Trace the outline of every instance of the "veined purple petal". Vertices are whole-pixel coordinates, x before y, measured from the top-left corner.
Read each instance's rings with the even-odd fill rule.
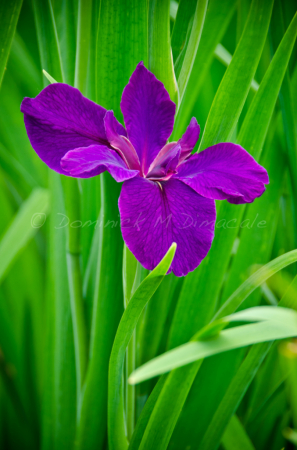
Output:
[[[221,200],[226,199],[231,203],[240,204],[253,202],[255,198],[261,196],[265,190],[265,184],[269,183],[267,171],[252,158],[241,146],[230,143],[223,143],[212,146],[200,153],[192,156],[178,167],[178,173],[176,177],[193,188],[199,194],[209,198]]]
[[[136,68],[123,92],[121,103],[121,108],[124,118],[128,136],[138,155],[143,173],[146,175],[151,163],[165,144],[171,134],[173,129],[175,110],[175,104],[170,99],[169,95],[164,86],[153,74],[144,67],[143,63],[139,63]]]
[[[213,239],[216,214],[214,201],[201,196],[189,187],[180,181],[172,178],[166,182],[155,182],[139,177],[124,182],[119,201],[119,207],[121,219],[121,228],[124,240],[130,250],[144,267],[151,270],[161,261],[172,242],[177,242],[177,248],[175,256],[169,271],[173,271],[176,276],[183,276],[197,267],[209,251]]]
[[[125,163],[115,150],[109,149],[108,147],[101,145],[93,145],[85,148],[79,148],[69,151],[61,160],[61,165],[65,174],[75,177],[82,178],[87,178],[95,176],[107,170],[118,183],[137,176],[140,171],[128,169]]]
[[[65,173],[60,165],[60,160],[68,151],[76,148],[85,147],[96,144],[101,144],[109,146],[106,136],[103,119],[106,113],[105,109],[84,97],[77,89],[62,83],[56,83],[48,86],[35,98],[25,98],[22,103],[21,110],[24,114],[26,130],[32,146],[41,159],[52,169],[60,173]],[[117,122],[117,131],[121,134],[126,135],[124,127]]]
[[[104,118],[104,122],[106,133],[107,138],[111,146],[117,150],[126,162],[128,167],[132,169],[140,170],[140,164],[138,156],[132,144],[126,137],[122,135],[117,132],[117,121],[114,116],[113,111],[107,111],[107,112]]]

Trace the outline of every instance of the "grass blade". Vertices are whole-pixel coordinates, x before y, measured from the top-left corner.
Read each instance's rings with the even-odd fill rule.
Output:
[[[214,450],[218,448],[225,428],[238,406],[260,365],[271,347],[272,342],[254,346],[253,346],[248,355],[243,362],[228,388],[224,397],[216,411],[200,445],[198,450],[214,449]],[[259,339],[268,340],[274,340],[269,338],[269,331],[267,334],[268,339],[262,336],[266,330],[262,329],[259,334]],[[275,335],[278,336],[277,332]]]
[[[255,449],[250,439],[245,430],[245,429],[236,415],[234,415],[231,419],[226,429],[222,439],[222,444],[225,450],[236,450],[239,448],[242,450],[255,450]]]
[[[211,318],[212,311],[205,296],[210,295],[215,298],[214,291],[209,289],[210,283],[207,279],[207,274],[212,274],[211,279],[212,286],[215,279],[223,279],[213,275],[213,270],[214,260],[210,254],[216,255],[216,250],[222,255],[226,254],[228,260],[233,243],[232,236],[230,242],[230,248],[224,248],[226,244],[226,236],[222,235],[223,240],[219,241],[217,236],[209,256],[202,265],[205,269],[202,277],[202,272],[200,271],[201,278],[196,278],[197,282],[193,283],[194,274],[190,274],[185,281],[179,301],[172,328],[170,346],[173,347],[184,341],[187,335],[189,339],[191,330],[193,335],[194,328],[190,322],[189,317],[193,317],[193,323],[198,319],[200,324],[201,317],[204,317],[205,322]],[[245,125],[245,133],[243,133],[246,137],[250,136],[250,144],[246,148],[250,148],[252,154],[259,152],[266,135],[269,123],[273,110],[279,87],[286,69],[286,65],[290,56],[292,48],[288,43],[294,34],[294,29],[290,27],[280,47],[268,72],[260,94],[258,92],[256,96],[249,116]],[[203,299],[203,305],[200,305],[199,314],[193,314],[192,304],[191,300],[192,294],[197,308],[197,297]],[[218,269],[223,277],[225,266],[222,266],[222,261],[216,256],[215,258]],[[178,409],[177,405],[173,414],[172,412],[172,421],[176,421],[182,406]],[[269,108],[263,107],[266,102],[264,91],[270,91],[272,95],[266,96],[269,100]],[[205,290],[201,293],[201,280],[205,280]],[[162,423],[162,419],[156,415],[155,419],[158,423]],[[256,114],[262,114],[263,123],[260,121]],[[172,395],[174,390],[170,391],[169,383],[165,386]],[[210,272],[206,262],[212,262]],[[276,77],[276,83],[270,83],[274,76]],[[168,409],[164,403],[164,408],[163,415]],[[201,309],[205,305],[205,315]],[[226,211],[222,218],[228,217]],[[183,316],[184,320],[178,314],[179,312]],[[184,323],[184,327],[181,327],[181,323]],[[182,376],[179,382],[183,382]],[[187,398],[185,394],[183,401]],[[158,426],[155,422],[156,430]],[[246,132],[249,128],[249,134]],[[190,315],[188,311],[192,311]],[[185,393],[189,392],[185,389]],[[172,384],[174,387],[174,380]]]
[[[51,84],[57,83],[57,81],[47,72],[43,69],[42,71],[44,75],[50,83]]]
[[[243,280],[247,279],[256,264],[266,264],[271,258],[271,254],[279,217],[279,206],[282,193],[283,193],[284,175],[286,167],[286,160],[279,146],[272,141],[267,143],[264,156],[261,160],[261,164],[268,170],[270,183],[264,195],[251,205],[247,205],[244,219],[241,223],[240,236],[238,246],[236,253],[233,257],[225,282],[220,304],[223,304],[228,297],[236,290]],[[249,306],[256,305],[260,299],[261,293],[257,291],[249,299]]]
[[[107,402],[108,367],[111,349],[116,331],[123,309],[122,286],[120,281],[115,284],[115,280],[121,280],[121,269],[122,261],[118,256],[122,249],[122,240],[118,224],[118,213],[117,202],[119,195],[119,185],[107,174],[102,174],[100,178],[101,184],[101,195],[100,232],[97,264],[96,285],[93,304],[89,365],[83,391],[78,424],[76,447],[80,449],[88,450],[94,447],[102,448],[105,440],[107,420],[106,414]],[[96,100],[100,105],[113,110],[118,119],[122,121],[122,114],[120,110],[120,101],[122,92],[137,64],[142,60],[147,66],[147,50],[148,46],[147,27],[147,1],[125,1],[113,0],[108,2],[101,2],[98,28],[96,58]],[[122,17],[127,17],[123,22]]]
[[[181,100],[185,90],[190,77],[195,58],[199,44],[201,36],[205,18],[208,5],[208,0],[198,0],[197,4],[192,28],[185,54],[181,68],[178,78],[179,93]]]
[[[225,394],[213,416],[211,422],[206,431],[199,449],[204,450],[210,450],[218,448],[223,433],[229,421],[237,408],[260,365],[269,350],[270,350],[272,343],[258,345],[253,347],[232,380]],[[253,308],[233,314],[238,318],[243,317],[247,318],[252,312],[252,317],[255,312],[259,318],[262,316],[264,320],[272,318],[272,327],[275,332],[278,328],[277,321],[292,329],[295,327],[295,322],[294,315],[296,315],[297,305],[295,297],[293,301],[286,295],[280,301],[279,306],[286,308],[275,307],[263,307]],[[287,309],[289,305],[295,309]],[[289,317],[292,313],[292,322]],[[265,333],[265,329],[261,330]],[[259,336],[262,339],[261,333]],[[269,308],[269,314],[267,309]]]
[[[0,19],[1,23],[0,36],[1,47],[0,58],[0,87],[1,85],[5,70],[7,61],[15,31],[18,19],[22,4],[22,0],[9,0],[1,2],[0,7]]]
[[[134,372],[130,377],[129,381],[134,384],[138,383],[154,376],[159,375],[193,362],[222,352],[262,342],[297,336],[297,320],[296,312],[290,309],[284,308],[285,312],[283,315],[274,307],[268,306],[266,307],[257,307],[248,309],[223,318],[223,322],[246,321],[263,320],[261,322],[253,324],[239,326],[225,330],[218,334],[217,337],[210,340],[204,340],[202,335],[201,340],[194,342],[195,337],[193,337],[193,341],[168,352],[137,369]],[[268,308],[273,311],[272,318],[265,319],[268,312]],[[226,416],[220,414],[219,413],[217,417],[222,418]],[[256,311],[260,309],[260,314]],[[260,358],[262,362],[264,356]]]
[[[225,230],[221,228],[216,228],[216,235],[209,254],[195,272],[187,276],[182,288],[170,333],[169,347],[172,348],[191,338],[195,331],[210,320],[217,304],[217,299],[224,275],[226,273],[233,245],[238,232],[236,228]],[[296,17],[289,27],[267,71],[248,111],[238,137],[238,143],[244,147],[254,157],[258,159],[265,140],[279,91],[292,51],[296,37]],[[243,215],[245,205],[232,205],[224,202],[218,211],[217,224],[233,219],[239,224]],[[197,310],[196,314],[189,314],[192,310]],[[200,303],[197,299],[201,299]]]
[[[218,142],[227,141],[231,138],[244,104],[257,68],[262,52],[267,34],[272,10],[273,1],[269,0],[253,0],[245,27],[242,35],[231,62],[226,72],[218,90],[212,105],[201,141],[199,148],[200,151]]]
[[[242,303],[253,291],[275,273],[296,261],[297,250],[294,250],[273,260],[264,266],[250,277],[228,298],[224,304],[220,309],[214,316],[214,320],[220,318],[233,312],[237,310]]]
[[[191,118],[194,106],[197,100],[198,95],[206,76],[209,72],[210,65],[213,60],[214,52],[217,45],[223,37],[225,32],[234,12],[236,4],[235,0],[226,0],[223,2],[219,0],[209,0],[209,4],[201,37],[201,40],[187,85],[181,102],[178,107],[173,134],[171,140],[178,140],[184,132]]]
[[[42,450],[72,450],[75,436],[76,414],[76,394],[75,357],[72,319],[70,309],[70,297],[67,273],[66,246],[66,227],[60,228],[60,217],[64,217],[65,211],[61,181],[61,177],[53,171],[50,175],[50,186],[52,197],[52,211],[50,219],[48,259],[47,333],[46,352],[47,357],[45,371],[46,375],[44,383],[43,400]]]
[[[16,32],[12,45],[9,60],[9,68],[12,67],[13,73],[19,83],[23,85],[26,92],[32,96],[36,96],[42,88],[42,78],[39,67],[37,66],[28,49],[25,43],[18,33]]]
[[[75,325],[75,317],[71,316],[71,308],[75,303],[73,278],[68,276],[70,269],[67,264],[66,248],[70,249],[73,241],[73,236],[66,237],[65,229],[56,229],[57,223],[52,226],[50,237],[50,254],[49,269],[51,285],[49,287],[49,301],[51,301],[47,336],[47,350],[49,353],[48,372],[44,394],[42,450],[66,448],[72,448],[75,434],[76,403],[80,399],[72,390],[80,390],[80,374],[77,369],[79,365],[78,358],[78,348],[76,344],[76,367],[73,363],[74,359],[74,342],[78,342],[74,336],[75,328],[73,328],[72,321]],[[41,63],[44,70],[50,73],[50,82],[56,81],[63,82],[64,78],[60,48],[53,8],[50,0],[41,1],[33,0],[33,8]],[[52,195],[55,200],[55,206],[54,211],[56,215],[52,220],[57,220],[57,215],[66,214],[61,181],[61,176],[51,173],[50,180]],[[62,414],[62,405],[68,405],[67,414]],[[67,388],[64,388],[64,380],[68,380]],[[53,391],[55,395],[49,396],[48,391]],[[73,229],[75,234],[77,238],[76,229]],[[78,256],[75,263],[78,264]]]
[[[232,58],[232,56],[228,51],[222,44],[218,44],[216,48],[214,53],[217,59],[221,62],[227,67],[228,67],[231,62]],[[251,83],[251,88],[255,93],[259,88],[259,84],[253,79]]]
[[[90,49],[91,30],[92,8],[92,0],[82,1],[84,0],[79,0],[78,9],[78,22],[77,35],[76,56],[75,79],[74,84],[81,92],[85,93],[86,89],[87,74],[88,70],[88,65]]]
[[[181,0],[177,5],[177,12],[174,18],[174,26],[172,32],[171,41],[172,53],[174,64],[175,74],[177,78],[178,78],[182,64],[185,54],[186,49],[188,44],[189,38],[193,24],[193,19],[195,12],[197,1],[195,0]]]
[[[270,262],[255,273],[235,291],[232,295],[215,315],[213,321],[223,318],[233,313],[252,292],[259,286],[275,273],[287,266],[293,263],[297,260],[297,250],[294,250]],[[184,364],[177,363],[178,359],[175,352],[181,352],[176,349],[168,352],[162,356],[158,357],[136,370],[130,377],[130,381],[134,383],[150,378],[154,369],[154,376],[175,368],[179,367]],[[211,340],[207,344],[199,342],[199,351],[204,352],[208,346],[211,347]],[[194,352],[195,345],[191,343],[180,347],[182,354],[184,348]],[[166,363],[166,370],[160,370],[160,362],[164,356]],[[257,340],[253,341],[256,335],[251,334],[250,336],[246,336],[247,342],[256,343]],[[185,359],[187,358],[188,363],[195,361],[197,359],[192,359],[192,354],[185,354]],[[227,333],[227,336],[232,336],[235,329],[229,329],[221,333]],[[261,326],[260,329],[255,325],[245,325],[245,327],[255,327],[255,332],[261,332]],[[238,348],[238,342],[236,337],[234,342],[230,342],[233,348]],[[168,366],[166,354],[170,355],[170,366]],[[199,338],[199,333],[193,337],[193,340]],[[271,330],[267,329],[267,336]],[[224,339],[222,339],[222,344],[224,347]],[[150,371],[150,376],[146,374]],[[280,335],[283,331],[287,330],[281,330]],[[210,323],[210,327],[214,326]],[[241,313],[236,313],[240,316]]]
[[[289,161],[289,169],[293,192],[293,198],[295,214],[294,218],[295,228],[295,247],[297,243],[296,225],[297,225],[296,209],[297,187],[297,135],[294,116],[293,103],[293,99],[289,71],[287,69],[280,91],[279,97],[282,114],[284,131],[287,146],[287,150]],[[282,6],[280,0],[276,0],[272,17],[271,38],[274,49],[277,48],[285,32],[283,17]],[[292,21],[292,23],[297,29],[297,25],[296,14]]]
[[[0,269],[0,282],[2,282],[10,267],[22,250],[39,229],[40,225],[44,223],[49,207],[49,193],[46,189],[36,188],[27,200],[23,204],[13,220],[13,221],[0,241],[0,252],[1,256]]]
[[[128,378],[135,368],[136,341],[135,337],[136,331],[135,329],[126,350],[126,372],[124,377],[126,390],[125,391],[126,424],[128,442],[130,440],[134,430],[135,418],[135,388],[127,383]],[[124,243],[123,260],[123,282],[124,304],[125,310],[137,286],[137,269],[139,269],[137,260]]]
[[[97,42],[97,78],[98,82],[97,89],[97,101],[103,106],[113,110],[117,118],[122,122],[122,114],[120,108],[120,103],[122,92],[137,64],[142,60],[147,67],[148,63],[148,46],[147,3],[145,0],[122,1],[113,0],[108,2],[101,2],[100,15]],[[162,57],[166,60],[166,53]],[[126,16],[125,22],[121,19]],[[157,2],[163,4],[168,2]],[[109,30],[113,30],[112,35]]]
[[[5,304],[5,300],[1,297],[0,313],[0,349],[1,347],[0,356],[0,373],[4,384],[20,419],[26,423],[28,423],[28,414],[26,400],[26,395],[24,398],[25,386],[23,380],[23,373],[20,361],[20,355],[16,340],[12,322]]]
[[[37,0],[33,0],[33,7],[38,40],[39,50],[43,69],[50,73],[52,77],[62,83],[64,79],[63,73],[61,56],[56,27],[51,1],[47,0],[41,2]]]
[[[108,405],[109,423],[109,447],[113,450],[120,450],[128,446],[125,438],[124,425],[124,418],[120,407],[121,399],[123,394],[121,381],[126,348],[131,338],[139,318],[145,305],[150,299],[162,281],[170,266],[174,256],[176,248],[176,244],[172,244],[167,253],[159,264],[144,280],[134,294],[129,302],[120,322],[114,342],[110,359],[109,372],[109,401]]]
[[[113,225],[118,219],[117,199],[119,195],[119,188],[109,174],[105,173],[101,175],[101,210],[99,220],[99,247],[97,251],[97,258],[95,288],[93,302],[88,369],[83,388],[80,408],[78,412],[78,422],[76,444],[78,449],[92,449],[95,443],[102,445],[105,438],[107,418],[106,416],[107,398],[108,365],[112,344],[121,315],[123,306],[121,276],[121,260],[118,256],[119,249],[122,249],[122,242],[119,228]],[[120,280],[114,284],[114,279]]]
[[[163,82],[170,96],[171,100],[177,103],[178,98],[176,81],[174,72],[170,39],[170,0],[159,1],[157,0],[149,0],[148,37],[148,69],[153,72],[158,79]]]
[[[50,0],[52,6],[59,43],[59,49],[61,56],[61,60],[63,63],[63,82],[64,82],[72,86],[74,85],[75,71],[75,62],[77,38],[76,39],[78,23],[78,0],[64,0],[58,1],[54,0]],[[86,29],[86,33],[90,32]],[[88,51],[86,47],[86,54]]]

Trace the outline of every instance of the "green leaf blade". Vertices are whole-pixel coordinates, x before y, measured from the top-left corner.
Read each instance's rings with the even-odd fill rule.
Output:
[[[248,18],[240,41],[230,64],[219,87],[210,111],[200,145],[199,149],[200,151],[219,142],[228,141],[231,137],[241,112],[255,74],[264,45],[268,30],[272,9],[273,1],[267,0],[253,0]]]
[[[49,209],[50,201],[49,193],[46,189],[36,188],[27,200],[21,207],[10,226],[2,238],[0,242],[1,261],[0,266],[0,281],[2,281],[11,265],[28,242],[43,224],[46,219],[46,215]]]
[[[0,87],[2,82],[10,50],[16,27],[22,4],[22,0],[9,0],[1,2],[0,7],[0,19],[1,23],[0,34],[1,49],[0,54]]]
[[[112,450],[122,450],[125,446],[124,419],[120,408],[121,400],[121,380],[126,348],[131,338],[138,320],[145,305],[150,299],[162,281],[170,266],[174,256],[176,248],[176,244],[172,244],[167,253],[159,264],[148,276],[141,284],[130,300],[119,325],[114,342],[110,359],[109,374],[109,404],[108,408],[109,418],[109,445]]]

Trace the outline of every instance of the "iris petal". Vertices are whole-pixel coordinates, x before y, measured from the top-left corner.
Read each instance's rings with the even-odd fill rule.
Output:
[[[68,151],[76,148],[85,147],[96,144],[101,144],[109,146],[106,136],[103,119],[106,113],[105,109],[84,97],[77,89],[62,83],[56,83],[48,86],[35,98],[25,98],[22,103],[21,110],[24,114],[24,117],[27,133],[33,148],[42,160],[52,169],[60,173],[65,174],[60,164],[60,160]],[[117,131],[125,136],[126,134],[124,127],[117,122]]]
[[[128,136],[138,155],[143,173],[146,175],[151,164],[172,133],[174,121],[175,109],[175,105],[170,99],[169,95],[164,86],[153,74],[144,67],[143,63],[139,63],[132,75],[127,86],[124,89],[121,102],[121,108],[124,118]]]
[[[181,148],[181,152],[180,161],[181,162],[190,156],[192,151],[194,148],[199,138],[200,131],[200,127],[195,117],[193,117],[190,122],[185,133],[184,134],[178,142]]]
[[[251,203],[256,198],[262,195],[265,190],[265,184],[269,183],[267,171],[252,158],[241,146],[230,143],[223,143],[212,146],[200,153],[192,156],[178,167],[178,174],[175,176],[191,187],[199,194],[209,198],[220,200],[226,199],[231,203],[239,204],[244,203]]]
[[[126,162],[129,168],[140,170],[140,165],[139,161],[138,156],[133,146],[129,140],[124,136],[117,132],[117,122],[112,111],[107,111],[107,112],[104,118],[104,122],[106,133],[107,138],[112,147],[115,148]]]
[[[179,162],[181,151],[179,144],[174,144],[170,149],[171,144],[167,144],[163,149],[169,148],[162,156],[161,151],[158,156],[150,167],[147,177],[151,179],[156,179],[160,178],[165,179],[175,173],[176,173],[176,168]]]
[[[74,177],[83,178],[87,178],[95,176],[107,170],[117,182],[121,182],[136,176],[140,172],[136,170],[130,170],[126,165],[122,158],[118,155],[116,151],[102,145],[95,145],[85,148],[79,148],[68,152],[61,160],[61,165],[65,173]]]
[[[161,171],[164,172],[165,162],[170,160],[172,161],[174,156],[178,154],[178,164],[176,164],[173,170],[182,162],[189,157],[196,144],[198,140],[200,131],[200,127],[197,122],[197,121],[193,116],[186,131],[182,137],[178,142],[171,142],[165,145],[160,151],[154,160],[150,165],[147,177],[149,178],[151,174],[155,174],[158,169],[163,168]]]
[[[205,257],[210,249],[214,234],[215,217],[216,217],[214,201],[201,196],[189,187],[180,181],[172,178],[166,182],[155,182],[139,177],[124,182],[119,201],[119,207],[121,219],[121,228],[124,240],[130,250],[144,267],[151,270],[158,264],[165,254],[172,242],[177,242],[177,248],[175,256],[169,271],[173,271],[176,276],[183,276],[195,269]]]

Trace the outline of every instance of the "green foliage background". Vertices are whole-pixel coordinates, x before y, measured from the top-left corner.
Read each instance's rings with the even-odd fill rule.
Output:
[[[295,43],[297,32],[296,2],[287,0],[128,0],[0,0],[0,376],[0,449],[85,450],[137,450],[238,450],[295,448],[297,436],[297,345],[288,338],[297,337],[297,280],[296,276],[297,245],[297,49]],[[171,141],[180,138],[192,116],[196,116],[202,131],[196,152],[216,143],[227,141],[239,143],[268,170],[270,182],[264,195],[250,205],[232,205],[226,202],[217,202],[216,236],[209,254],[197,269],[184,278],[166,274],[175,250],[173,246],[156,269],[148,274],[124,245],[120,231],[117,201],[121,187],[106,173],[92,179],[76,180],[54,174],[38,159],[27,138],[20,107],[23,97],[35,97],[49,82],[42,69],[56,80],[79,88],[84,95],[114,112],[121,122],[120,100],[123,89],[140,60],[165,84],[178,109]]]

